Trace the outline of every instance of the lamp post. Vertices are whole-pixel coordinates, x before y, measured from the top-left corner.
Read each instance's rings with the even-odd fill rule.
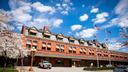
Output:
[[[31,57],[31,62],[30,66],[29,71],[33,71],[32,67],[33,65],[33,58],[35,54],[36,50],[36,48],[34,46],[33,49],[32,47],[30,51]]]

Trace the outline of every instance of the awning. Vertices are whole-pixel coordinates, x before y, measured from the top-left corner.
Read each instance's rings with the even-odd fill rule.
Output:
[[[46,45],[49,47],[51,47],[51,45]]]
[[[37,33],[37,31],[36,30],[32,30],[31,28],[30,32]]]
[[[57,35],[58,38],[65,38],[61,35]]]
[[[37,43],[33,43],[33,45],[37,45]]]
[[[27,41],[27,44],[31,44],[31,42]]]
[[[64,49],[64,47],[59,47],[62,49]]]
[[[80,51],[82,52],[83,51],[80,47]]]
[[[46,45],[44,44],[41,46],[46,47]]]
[[[70,48],[69,46],[69,50],[72,50],[71,46]]]
[[[83,49],[84,52],[87,52],[85,51],[87,50]]]
[[[57,49],[59,49],[59,46],[56,46]]]
[[[76,51],[76,48],[72,48],[72,50]]]

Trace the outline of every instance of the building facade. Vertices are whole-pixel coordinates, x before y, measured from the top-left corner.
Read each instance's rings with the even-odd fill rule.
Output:
[[[34,27],[29,27],[23,26],[22,29],[21,33],[22,35],[23,48],[31,49],[32,48],[36,48],[37,50],[35,54],[34,61],[34,65],[38,65],[39,62],[45,60],[47,60],[51,62],[53,66],[62,66],[66,67],[77,66],[75,67],[84,66],[105,66],[109,64],[115,65],[122,64],[128,64],[128,54],[126,53],[119,52],[108,50],[107,45],[104,43],[99,43],[98,41],[94,40],[89,40],[87,41],[83,39],[77,39],[73,37],[68,37],[61,34],[54,34],[50,32],[47,26],[46,26],[42,29],[38,29]],[[25,59],[26,63],[24,63],[29,65],[30,61],[30,57],[29,56],[26,60]]]

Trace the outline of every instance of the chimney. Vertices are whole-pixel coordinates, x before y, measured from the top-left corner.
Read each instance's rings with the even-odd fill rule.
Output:
[[[49,27],[48,26],[44,26],[43,29],[45,31],[49,31]]]

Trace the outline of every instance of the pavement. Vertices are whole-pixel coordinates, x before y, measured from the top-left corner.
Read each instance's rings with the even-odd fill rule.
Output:
[[[25,66],[23,67],[17,67],[17,70],[20,72],[114,72],[111,70],[107,70],[93,71],[87,71],[83,70],[83,67],[52,67],[52,69],[44,69],[36,67],[32,67],[33,69],[33,71],[29,71],[29,68],[31,67]]]

